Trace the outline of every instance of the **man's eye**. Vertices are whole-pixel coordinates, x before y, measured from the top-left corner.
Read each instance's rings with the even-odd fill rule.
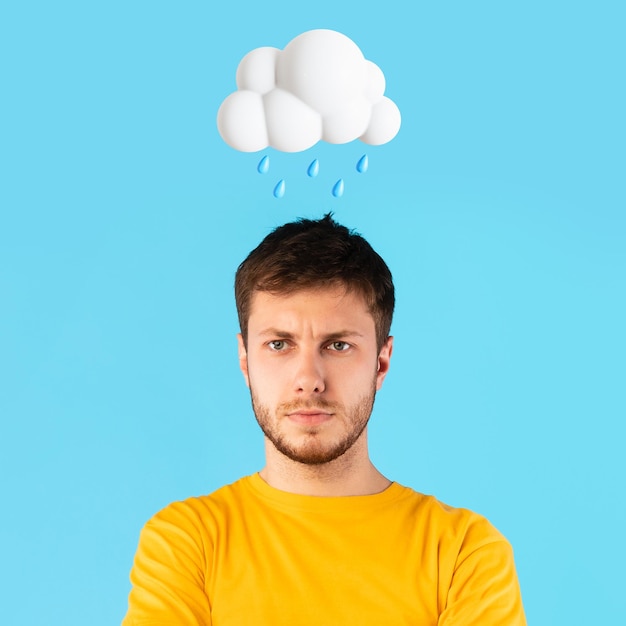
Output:
[[[332,342],[329,346],[333,351],[345,351],[350,347],[348,343],[347,342],[339,341],[334,341],[336,342]]]
[[[268,345],[271,349],[275,351],[279,351],[283,350],[286,346],[286,342],[283,340],[272,340],[274,341],[270,341]]]

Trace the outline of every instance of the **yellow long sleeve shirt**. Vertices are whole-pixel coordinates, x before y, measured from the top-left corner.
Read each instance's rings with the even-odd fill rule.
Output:
[[[255,473],[209,495],[171,504],[152,518],[143,529],[131,575],[133,585],[123,626],[287,626],[403,626],[522,626],[526,625],[511,547],[504,537],[482,517],[464,509],[456,509],[395,483],[382,493],[366,496],[338,497],[314,497],[288,493],[271,488]]]

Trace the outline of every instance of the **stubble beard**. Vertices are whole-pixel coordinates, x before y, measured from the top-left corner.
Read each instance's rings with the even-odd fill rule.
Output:
[[[369,422],[375,400],[376,388],[374,380],[371,390],[356,403],[347,409],[343,405],[320,398],[312,401],[295,401],[280,404],[273,415],[268,407],[260,403],[255,393],[251,390],[252,407],[257,421],[264,434],[278,451],[292,461],[307,465],[322,465],[335,460],[348,451],[360,437]],[[342,414],[349,429],[341,439],[324,442],[323,425],[305,428],[305,442],[296,446],[280,429],[280,422],[288,418],[284,417],[287,413],[300,409],[319,408],[336,414]]]

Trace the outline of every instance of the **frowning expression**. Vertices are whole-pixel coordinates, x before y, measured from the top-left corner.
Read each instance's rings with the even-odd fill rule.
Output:
[[[247,347],[239,336],[240,366],[250,390],[255,415],[264,433],[276,450],[293,461],[309,464],[327,463],[342,455],[358,441],[367,425],[372,409],[376,392],[381,386],[388,369],[392,346],[391,337],[378,351],[374,320],[363,298],[359,293],[338,287],[296,291],[286,296],[257,291],[253,297],[248,327]]]

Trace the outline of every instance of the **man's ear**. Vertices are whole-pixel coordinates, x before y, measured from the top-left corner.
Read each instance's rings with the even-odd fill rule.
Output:
[[[241,371],[243,375],[247,386],[250,387],[248,369],[247,353],[242,336],[239,332],[237,335],[238,346],[238,350],[239,366]]]
[[[391,356],[393,349],[393,338],[391,335],[382,346],[378,356],[376,386],[376,391],[380,390],[389,368]]]

